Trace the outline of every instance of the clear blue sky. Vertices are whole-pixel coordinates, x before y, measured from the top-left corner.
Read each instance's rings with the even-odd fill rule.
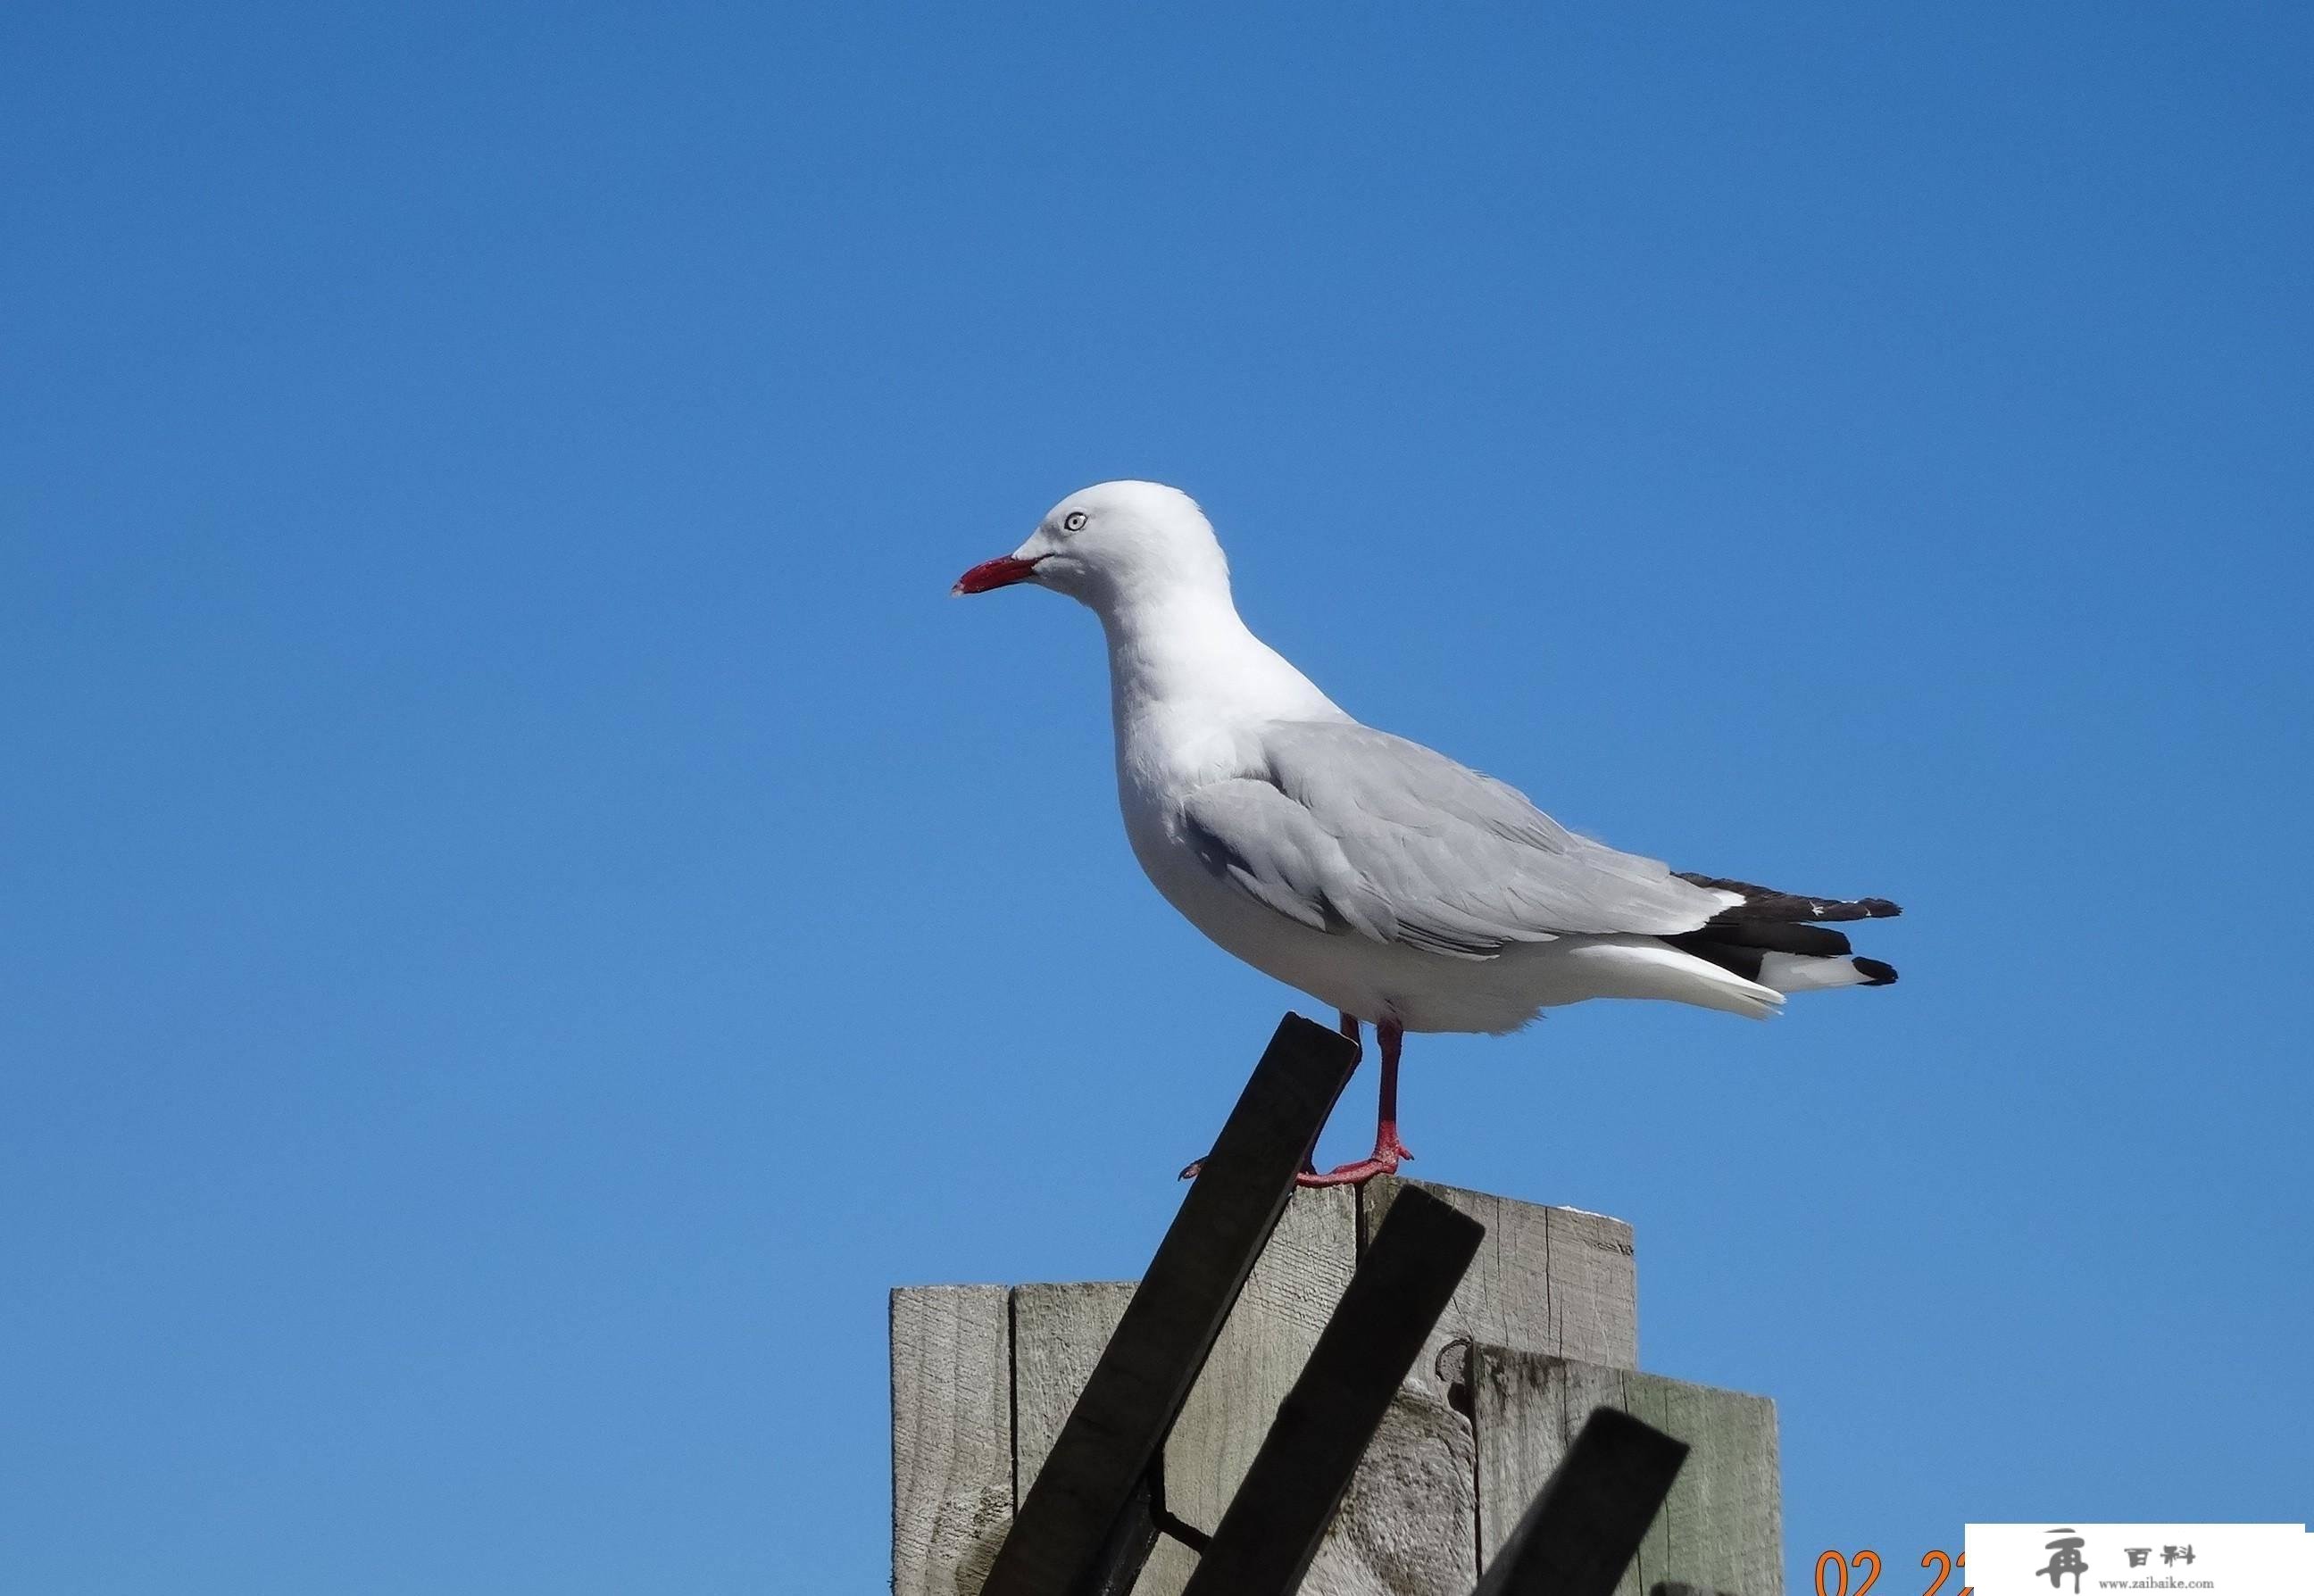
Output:
[[[1877,1548],[1895,1576],[1973,1518],[2302,1519],[2314,1510],[2304,889],[2314,462],[2314,21],[2283,5],[1027,9],[13,6],[0,24],[6,245],[0,251],[0,649],[8,760],[0,1095],[0,1585],[90,1595],[873,1591],[886,1576],[885,1290],[898,1282],[1117,1277],[1137,1270],[1289,993],[1205,945],[1139,877],[1116,820],[1098,629],[1052,595],[945,595],[1070,489],[1128,473],[1188,487],[1220,524],[1250,621],[1354,711],[1515,781],[1569,823],[1685,867],[1908,904],[1866,943],[1904,983],[1798,1002],[1779,1023],[1594,1003],[1510,1038],[1416,1038],[1404,1105],[1416,1174],[1626,1216],[1638,1232],[1647,1365],[1779,1399],[1796,1589],[1824,1546]],[[1325,1151],[1357,1151],[1372,1098],[1359,1082]]]

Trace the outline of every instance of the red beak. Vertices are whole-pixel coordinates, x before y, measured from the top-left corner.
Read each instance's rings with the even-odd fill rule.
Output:
[[[952,595],[969,595],[982,593],[1027,580],[1038,560],[1005,556],[981,563],[966,571],[951,588]]]

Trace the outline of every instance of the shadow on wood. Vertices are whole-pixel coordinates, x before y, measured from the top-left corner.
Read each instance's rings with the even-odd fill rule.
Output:
[[[1263,1441],[1256,1458],[1188,1583],[1183,1596],[1291,1596],[1303,1581],[1367,1446],[1485,1235],[1485,1228],[1438,1198],[1409,1187],[1400,1193]]]
[[[1686,1459],[1688,1445],[1612,1408],[1594,1409],[1568,1454],[1525,1512],[1474,1590],[1478,1596],[1612,1596]]]
[[[983,1596],[1068,1596],[1128,1588],[1153,1539],[1126,1521],[1138,1494],[1144,1500],[1153,1462],[1250,1271],[1294,1190],[1294,1178],[1359,1059],[1356,1045],[1328,1027],[1289,1014],[1276,1032],[1165,1236],[997,1553]]]
[[[1660,1583],[1686,1583],[1700,1591],[1771,1596],[1782,1590],[1783,1568],[1774,1407],[1764,1398],[1573,1359],[1480,1345],[1470,1348],[1467,1367],[1481,1484],[1481,1557],[1497,1556],[1518,1512],[1562,1465],[1587,1418],[1599,1407],[1616,1409],[1686,1443],[1691,1450],[1664,1508],[1647,1530],[1621,1591],[1638,1596]]]
[[[1507,1591],[1509,1533],[1565,1465],[1594,1408],[1614,1408],[1691,1449],[1613,1588],[1623,1596],[1780,1596],[1783,1587],[1773,1403],[1637,1371],[1634,1246],[1630,1226],[1597,1214],[1388,1177],[1361,1187],[1292,1191],[1292,1175],[1353,1064],[1350,1047],[1329,1031],[1289,1017],[1262,1062],[1305,1064],[1282,1119],[1241,1098],[1239,1110],[1269,1121],[1260,1178],[1249,1179],[1226,1133],[1205,1178],[1188,1189],[1148,1280],[900,1288],[892,1294],[893,1588],[896,1595],[1182,1596],[1219,1540],[1224,1557],[1201,1587],[1257,1588],[1224,1574],[1239,1515],[1277,1493],[1294,1526],[1260,1512],[1273,1535],[1259,1577],[1299,1575],[1310,1596],[1466,1596],[1482,1571]],[[1402,1197],[1419,1191],[1410,1211],[1442,1204],[1484,1226],[1485,1238],[1370,1435],[1319,1433],[1345,1413],[1295,1419],[1350,1327],[1376,1321],[1345,1294],[1399,1246],[1382,1244]],[[1047,1562],[1011,1530],[1019,1509],[1060,1514],[1066,1561]],[[1090,1447],[1104,1495],[1049,1487],[1069,1449]],[[1203,1309],[1169,1312],[1157,1292],[1169,1276]],[[1298,1471],[1323,1453],[1357,1459],[1346,1492],[1331,1465]],[[1118,1366],[1127,1314],[1142,1320],[1142,1354]],[[1304,1531],[1330,1514],[1333,1525],[1311,1560]],[[1015,1585],[989,1584],[1001,1553]]]

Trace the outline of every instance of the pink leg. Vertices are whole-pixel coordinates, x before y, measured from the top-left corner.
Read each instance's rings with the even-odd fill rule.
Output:
[[[1394,1020],[1385,1019],[1375,1022],[1382,1059],[1375,1146],[1368,1159],[1341,1166],[1325,1174],[1305,1173],[1296,1178],[1301,1186],[1360,1185],[1378,1175],[1395,1173],[1401,1160],[1414,1157],[1399,1138],[1397,1102],[1398,1076],[1403,1030]],[[1356,1021],[1344,1015],[1345,1034],[1352,1034]]]

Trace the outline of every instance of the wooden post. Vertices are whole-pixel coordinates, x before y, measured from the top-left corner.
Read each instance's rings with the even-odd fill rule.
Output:
[[[1411,1187],[1401,1191],[1284,1402],[1244,1479],[1206,1547],[1184,1596],[1229,1596],[1232,1592],[1290,1592],[1298,1590],[1398,1390],[1484,1237],[1482,1226],[1448,1204]]]
[[[1683,1443],[1612,1407],[1592,1411],[1532,1503],[1497,1548],[1473,1596],[1612,1596],[1633,1568],[1641,1543],[1660,1512],[1691,1450]]]
[[[1014,1460],[1012,1337],[1008,1292],[999,1286],[926,1287],[893,1292],[891,1302],[893,1452],[893,1556],[895,1596],[949,1596],[979,1590],[1012,1515]]]
[[[1728,1596],[1783,1596],[1772,1404],[1637,1373],[1635,1264],[1630,1227],[1607,1217],[1423,1183],[1422,1189],[1486,1224],[1486,1239],[1369,1449],[1302,1589],[1314,1596],[1465,1596],[1595,1405],[1622,1409],[1689,1444],[1691,1454],[1621,1589],[1642,1596],[1658,1583],[1683,1582]],[[1025,1497],[1134,1292],[1130,1283],[913,1288],[894,1295],[894,1590],[900,1596],[977,1596],[1008,1510]],[[1361,1252],[1405,1182],[1382,1178],[1363,1188],[1297,1191],[1243,1289],[1162,1450],[1162,1508],[1193,1539],[1211,1536],[1350,1280]],[[1133,1589],[1135,1596],[1179,1596],[1198,1564],[1188,1540],[1162,1536]]]
[[[1154,1540],[1146,1531],[1151,1473],[1213,1348],[1296,1189],[1294,1177],[1358,1059],[1356,1044],[1327,1028],[1289,1013],[1255,1071],[1053,1442],[1043,1468],[1016,1481],[1016,1527],[1000,1548],[985,1584],[992,1596],[1082,1596],[1129,1584]]]
[[[1763,1398],[1542,1354],[1479,1345],[1471,1353],[1471,1383],[1478,1442],[1481,1546],[1490,1558],[1510,1531],[1517,1507],[1505,1519],[1492,1504],[1521,1502],[1533,1495],[1559,1465],[1593,1410],[1603,1407],[1630,1415],[1689,1445],[1689,1458],[1617,1590],[1624,1596],[1643,1596],[1657,1583],[1683,1583],[1740,1596],[1781,1590],[1780,1502],[1774,1404]]]

